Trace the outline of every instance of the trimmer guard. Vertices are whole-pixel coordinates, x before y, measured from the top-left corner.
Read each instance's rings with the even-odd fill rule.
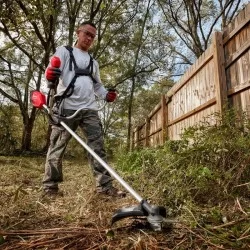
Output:
[[[134,206],[128,207],[126,207],[119,209],[113,214],[112,219],[112,224],[116,222],[125,218],[132,217],[143,217],[148,216],[148,213],[143,209],[141,205]]]
[[[113,214],[111,223],[113,224],[114,223],[120,220],[131,217],[135,218],[139,218],[146,217],[147,220],[154,231],[161,231],[164,220],[165,217],[166,219],[166,209],[162,206],[157,206],[148,204],[147,201],[143,200],[139,205],[135,206],[127,207],[119,209]]]

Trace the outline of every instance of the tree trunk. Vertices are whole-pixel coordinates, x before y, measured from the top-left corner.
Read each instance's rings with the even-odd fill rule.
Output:
[[[35,108],[33,108],[31,114],[29,118],[27,113],[24,119],[23,118],[24,124],[23,128],[22,140],[21,151],[29,151],[31,150],[32,134],[33,129],[34,125],[34,123],[36,115]]]

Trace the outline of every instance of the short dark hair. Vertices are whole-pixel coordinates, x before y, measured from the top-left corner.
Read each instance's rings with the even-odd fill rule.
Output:
[[[80,27],[85,25],[89,25],[95,28],[96,29],[98,28],[96,26],[93,22],[89,21],[85,21],[83,22],[78,26]]]

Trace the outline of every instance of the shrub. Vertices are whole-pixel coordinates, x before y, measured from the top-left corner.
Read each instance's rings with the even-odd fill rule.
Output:
[[[158,199],[158,201],[168,206],[174,207],[176,212],[179,210],[175,208],[181,207],[183,203],[215,204],[232,196],[249,196],[250,163],[249,150],[250,146],[249,123],[248,119],[244,116],[238,117],[236,112],[230,110],[222,117],[215,113],[218,123],[211,125],[204,123],[186,129],[182,135],[180,141],[167,141],[163,146],[156,149],[149,148],[131,152],[127,155],[119,156],[117,162],[120,169],[133,176],[133,185],[137,187],[150,199]]]

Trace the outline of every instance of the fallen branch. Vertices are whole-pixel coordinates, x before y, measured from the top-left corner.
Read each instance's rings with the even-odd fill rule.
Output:
[[[0,235],[6,236],[9,235],[33,235],[50,234],[69,233],[79,233],[79,232],[84,230],[86,234],[86,230],[87,231],[90,233],[97,231],[100,232],[100,230],[94,228],[78,227],[75,227],[71,228],[55,228],[51,229],[33,230],[18,230],[6,231],[0,230]],[[104,232],[104,230],[101,231]]]
[[[234,225],[240,222],[245,220],[249,220],[249,218],[245,217],[246,218],[242,218],[238,220],[229,222],[224,224],[212,227],[211,229],[217,229],[226,227]]]

